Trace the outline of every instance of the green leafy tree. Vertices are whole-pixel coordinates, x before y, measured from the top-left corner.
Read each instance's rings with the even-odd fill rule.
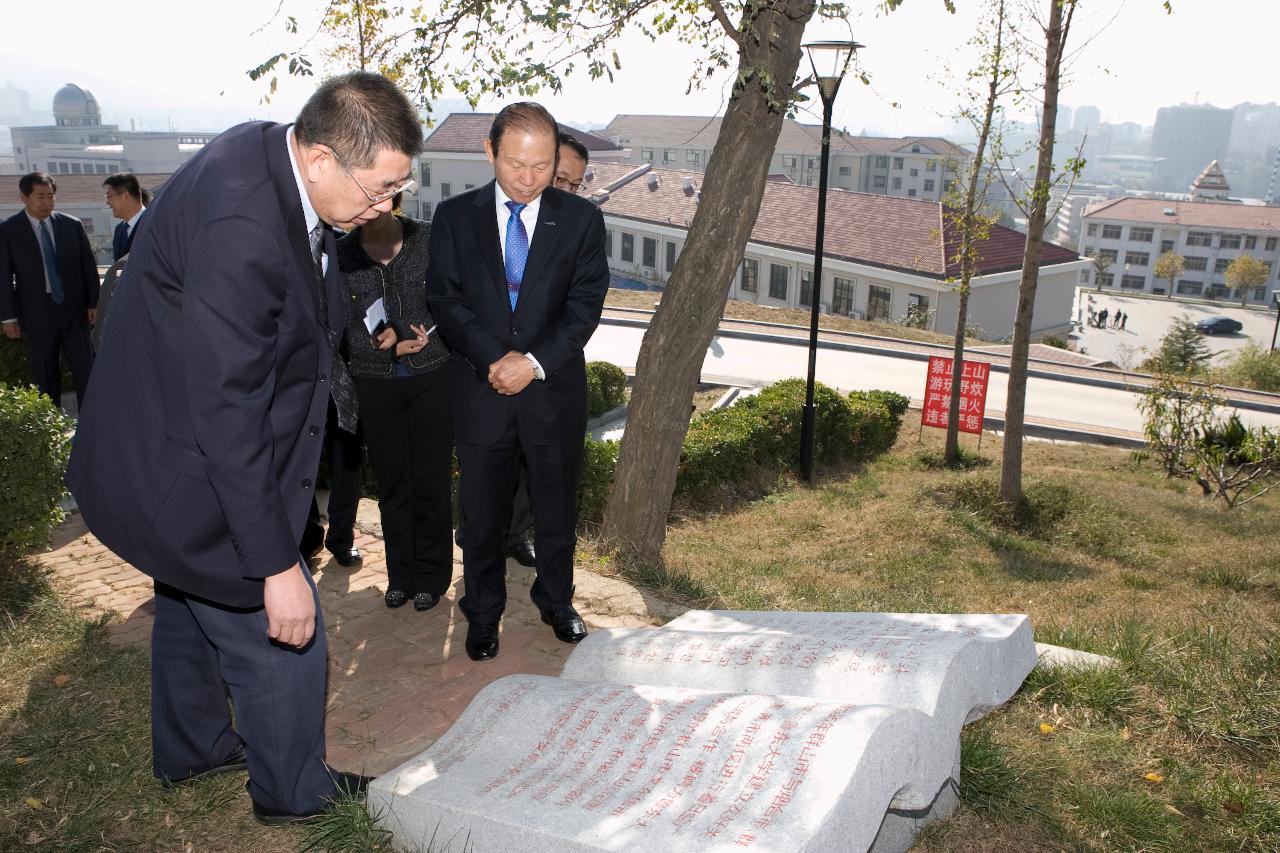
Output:
[[[1203,335],[1196,329],[1194,321],[1183,315],[1175,318],[1169,330],[1161,340],[1161,344],[1152,364],[1157,370],[1169,373],[1188,375],[1201,373],[1212,358],[1212,354],[1204,340]]]
[[[1139,397],[1138,406],[1144,420],[1144,433],[1149,450],[1160,462],[1168,477],[1192,477],[1196,468],[1194,450],[1196,443],[1206,427],[1214,422],[1219,401],[1212,387],[1192,380],[1188,376],[1174,373],[1160,373]]]
[[[1096,290],[1100,292],[1102,289],[1104,279],[1113,262],[1111,258],[1095,249],[1089,255],[1093,267]]]
[[[1269,265],[1248,254],[1242,254],[1234,259],[1229,265],[1225,273],[1225,283],[1240,296],[1242,307],[1246,305],[1248,293],[1251,289],[1258,287],[1266,282],[1271,272]]]
[[[1185,258],[1171,249],[1164,252],[1157,258],[1153,267],[1153,272],[1156,277],[1168,281],[1166,296],[1171,299],[1175,289],[1175,280],[1184,274],[1185,268]]]

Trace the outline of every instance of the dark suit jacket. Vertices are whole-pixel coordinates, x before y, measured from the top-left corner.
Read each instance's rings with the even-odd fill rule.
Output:
[[[262,578],[284,571],[299,561],[298,545],[312,498],[328,405],[330,350],[317,314],[315,275],[300,198],[286,150],[286,126],[255,122],[229,129],[174,174],[155,203],[129,254],[128,283],[112,298],[112,334],[103,337],[75,438],[67,480],[89,528],[110,548],[145,573],[186,592],[239,608],[262,605]],[[329,236],[328,317],[335,331],[344,327],[333,236]]]
[[[521,434],[538,444],[558,443],[575,433],[580,441],[586,418],[585,346],[598,324],[609,281],[602,212],[587,200],[550,187],[543,192],[516,311],[510,309],[496,214],[494,182],[440,202],[433,218],[427,286],[429,306],[455,356],[453,362],[454,432],[460,442],[484,445],[497,441],[514,406]],[[546,381],[536,380],[515,396],[501,396],[488,385],[488,367],[511,350],[532,353],[546,372]]]
[[[115,231],[113,228],[113,243],[112,247],[113,257],[113,261],[117,261],[130,252],[133,243],[139,231],[149,212],[149,209],[144,209],[138,219],[134,226],[128,233],[127,237],[122,241],[116,241],[115,236]]]
[[[54,320],[48,311],[43,254],[38,239],[24,210],[0,223],[0,320],[16,317],[24,334],[37,336],[52,332]],[[77,218],[55,211],[50,216],[58,268],[64,291],[64,305],[73,323],[87,327],[87,310],[96,307],[99,293],[99,279],[93,251],[82,223]]]

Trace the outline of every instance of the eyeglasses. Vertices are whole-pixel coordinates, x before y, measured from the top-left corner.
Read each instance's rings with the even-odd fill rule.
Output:
[[[554,181],[554,185],[559,189],[576,194],[581,190],[584,185],[582,182],[573,182],[561,177],[557,176]]]
[[[331,149],[334,159],[343,170],[356,184],[366,196],[372,206],[387,200],[402,192],[413,193],[417,187],[416,179],[410,178],[400,185],[378,193],[372,193],[357,179],[351,171]]]

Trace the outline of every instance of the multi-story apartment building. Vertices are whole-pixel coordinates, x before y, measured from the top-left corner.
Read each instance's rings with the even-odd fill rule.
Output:
[[[935,201],[944,199],[972,159],[968,151],[944,139],[933,137],[890,138],[858,136],[832,131],[828,187],[870,193]],[[703,171],[719,136],[720,117],[652,115],[618,115],[600,134],[631,150],[626,162],[637,165],[646,163],[661,168]],[[813,186],[820,180],[821,126],[785,120],[770,167],[770,173],[785,176],[798,185]]]
[[[813,261],[818,189],[783,181],[767,182],[760,211],[738,271],[725,285],[731,298],[773,307],[809,308],[816,289],[821,312],[896,322],[912,311],[926,318],[928,327],[945,333],[954,331],[959,303],[954,284],[958,238],[947,223],[940,202],[838,190],[829,192],[822,283],[814,288]],[[586,190],[605,212],[607,257],[616,287],[661,290],[675,267],[700,198],[701,173],[640,166],[599,165]],[[1012,333],[1025,236],[998,224],[978,247],[980,276],[972,282],[968,325],[981,328],[986,338],[999,341]],[[1054,244],[1045,243],[1032,329],[1037,336],[1060,332],[1069,327],[1077,275],[1089,262]]]
[[[1180,191],[1189,184],[1206,162],[1224,159],[1228,152],[1234,115],[1233,110],[1216,108],[1209,105],[1183,105],[1159,108],[1152,136],[1150,156],[1165,159],[1158,174],[1159,183],[1152,189],[1164,191]]]
[[[1197,200],[1181,201],[1126,197],[1099,202],[1086,209],[1079,245],[1081,255],[1106,257],[1111,263],[1101,282],[1101,287],[1168,295],[1169,282],[1155,277],[1154,262],[1164,251],[1173,251],[1184,257],[1184,273],[1174,284],[1174,293],[1181,296],[1217,298],[1228,297],[1224,274],[1231,261],[1242,254],[1250,254],[1267,264],[1271,270],[1267,282],[1246,294],[1249,302],[1268,305],[1276,288],[1280,257],[1280,207]],[[1080,271],[1080,282],[1098,285],[1093,268]]]

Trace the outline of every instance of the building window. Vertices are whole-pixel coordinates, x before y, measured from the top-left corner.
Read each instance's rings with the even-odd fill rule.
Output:
[[[867,319],[889,321],[891,312],[892,289],[875,285],[868,285]]]
[[[650,162],[652,162],[653,158],[653,149],[641,149],[640,154],[640,159]]]
[[[1175,245],[1175,241],[1169,240],[1163,240],[1161,243],[1161,252],[1162,254],[1173,250]]]
[[[1252,250],[1256,249],[1257,239],[1255,235],[1247,235],[1244,239],[1244,248],[1247,250]]]
[[[1253,289],[1251,298],[1256,301],[1260,301],[1266,298],[1266,286],[1260,286]]]
[[[1177,293],[1180,295],[1200,295],[1202,291],[1202,282],[1190,280],[1180,279],[1177,284]]]
[[[1117,240],[1121,238],[1121,225],[1104,225],[1102,227],[1102,239],[1108,239]]]
[[[1238,234],[1221,234],[1219,240],[1219,247],[1223,249],[1240,249],[1242,241],[1242,235]]]
[[[655,238],[645,237],[642,240],[642,266],[650,268],[656,268],[656,262],[657,242]]]
[[[1215,260],[1214,274],[1221,274],[1225,273],[1230,264],[1232,259],[1224,258],[1219,258]]]
[[[789,267],[778,264],[770,264],[770,275],[769,296],[773,299],[785,301],[787,298],[787,293],[789,281]]]
[[[664,163],[672,163],[677,161],[677,152],[673,149],[664,149],[663,158]]]
[[[910,188],[907,193],[908,197],[913,198],[917,196],[917,190],[914,188]]]
[[[800,280],[799,305],[809,307],[812,305],[812,286],[813,274],[812,270],[808,270],[802,269],[799,276]]]
[[[908,295],[908,303],[907,312],[908,316],[927,317],[929,312],[929,299],[926,295],[912,293]]]
[[[781,159],[782,165],[785,168],[794,169],[796,165],[796,157],[793,155],[783,155]]]
[[[851,166],[838,166],[838,174],[841,176],[851,176],[852,172]]]
[[[755,293],[758,291],[759,264],[757,260],[748,258],[743,261],[740,284],[740,290],[744,292]]]
[[[919,172],[918,168],[911,168],[909,171],[909,175],[912,177],[917,177]]]
[[[904,158],[900,157],[893,157],[893,170],[900,170],[904,168]]]
[[[920,153],[921,149],[919,145],[913,145],[911,149],[912,153]]]
[[[700,161],[700,152],[697,151],[689,150],[686,155],[686,161],[691,164],[698,165]]]
[[[852,314],[854,302],[854,280],[835,277],[833,281],[833,296],[832,313],[848,316]]]
[[[945,180],[943,186],[943,192],[949,194],[954,190],[955,182],[954,180]]]
[[[935,172],[936,170],[937,164],[935,160],[927,160],[926,163],[926,172]]]
[[[605,253],[607,258],[612,258],[613,254],[613,233],[612,229],[605,229]]]
[[[889,156],[875,156],[875,168],[889,168]]]
[[[441,200],[451,197],[451,184],[448,182],[442,182],[440,186],[441,196]]]
[[[1123,275],[1121,279],[1121,289],[1145,289],[1146,280],[1145,276],[1127,275]]]
[[[1127,251],[1125,257],[1125,263],[1129,265],[1140,266],[1147,266],[1150,261],[1150,255],[1146,252]]]
[[[1080,272],[1079,282],[1088,284],[1090,280],[1090,271],[1087,269],[1082,269]]]
[[[422,162],[420,167],[421,181],[421,185],[424,187],[431,187],[431,162],[427,162]]]
[[[892,188],[895,190],[900,190],[902,187],[902,177],[893,177]]]
[[[935,187],[935,181],[932,179],[926,179],[924,182],[924,192],[933,192]]]
[[[818,159],[810,156],[807,160],[807,167],[810,171],[818,168]]]
[[[673,271],[676,263],[676,244],[673,242],[665,242],[665,268],[668,273]]]
[[[1198,231],[1188,231],[1186,235],[1186,246],[1208,247],[1212,246],[1212,232]]]
[[[622,232],[621,237],[621,260],[625,262],[634,262],[634,234],[627,232]]]
[[[873,176],[873,189],[886,189],[886,176],[882,175]]]
[[[1117,261],[1118,251],[1114,249],[1101,249],[1097,253],[1098,257],[1106,260],[1113,264]]]
[[[1274,251],[1277,249],[1278,239],[1277,237],[1267,237],[1265,243],[1265,251]]]
[[[1110,289],[1114,287],[1114,275],[1110,273],[1106,273],[1098,276],[1098,287]]]
[[[1096,236],[1098,229],[1098,223],[1089,223],[1087,227],[1086,232],[1087,236]]]
[[[1195,256],[1184,256],[1184,269],[1188,271],[1203,271],[1207,270],[1207,258]]]
[[[1150,227],[1142,227],[1132,226],[1130,229],[1130,240],[1136,242],[1145,242],[1149,243],[1153,241],[1154,229]]]

